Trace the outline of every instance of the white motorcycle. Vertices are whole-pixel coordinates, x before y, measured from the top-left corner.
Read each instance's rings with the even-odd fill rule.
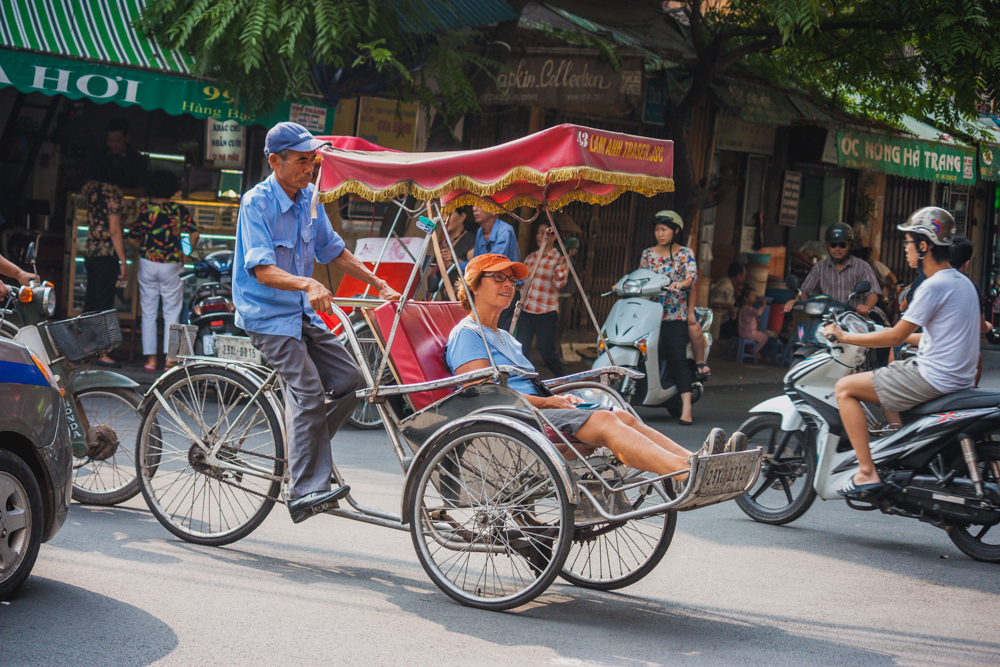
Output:
[[[681,399],[675,385],[661,380],[662,360],[658,356],[660,327],[663,311],[660,302],[653,300],[667,291],[670,281],[666,276],[646,269],[638,269],[621,278],[610,293],[624,297],[614,304],[602,329],[598,343],[600,355],[593,365],[594,369],[612,366],[624,367],[646,374],[640,380],[625,377],[615,389],[633,406],[665,406],[673,417],[681,416]],[[712,342],[710,331],[714,313],[708,308],[694,308],[705,339],[705,357],[707,361]],[[687,354],[692,376],[692,403],[700,399],[704,388],[697,375],[693,352],[688,343]]]
[[[1000,563],[1000,446],[994,440],[1000,428],[1000,391],[973,388],[943,396],[901,414],[902,426],[883,427],[869,410],[868,415],[872,457],[885,487],[861,497],[843,498],[836,491],[857,473],[857,459],[843,429],[833,388],[839,378],[863,370],[869,362],[867,348],[834,342],[821,335],[817,338],[825,348],[792,367],[785,377],[785,394],[760,403],[749,411],[754,415],[738,428],[748,437],[749,447],[763,447],[762,470],[753,488],[736,502],[754,520],[774,525],[787,524],[805,514],[817,496],[825,500],[844,499],[853,510],[880,510],[885,514],[915,518],[946,530],[958,548],[974,559]],[[824,318],[851,333],[869,333],[883,328],[854,312],[828,311]],[[856,288],[857,293],[869,291],[865,281]]]

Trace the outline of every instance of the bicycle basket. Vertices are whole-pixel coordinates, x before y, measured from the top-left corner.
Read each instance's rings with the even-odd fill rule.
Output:
[[[74,318],[48,324],[49,332],[57,347],[67,360],[74,362],[109,352],[119,346],[123,340],[117,310],[107,310],[102,312],[84,315]]]

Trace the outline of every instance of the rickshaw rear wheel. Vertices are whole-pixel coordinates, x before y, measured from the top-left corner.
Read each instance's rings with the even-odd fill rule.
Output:
[[[562,578],[573,585],[585,588],[608,591],[622,588],[637,582],[651,572],[663,558],[671,543],[676,528],[677,512],[668,512],[639,519],[616,523],[606,522],[576,529],[567,559],[561,573]],[[635,511],[645,505],[663,503],[663,498],[650,484],[625,491],[625,500]],[[674,497],[672,487],[661,482],[656,484],[670,498]],[[585,498],[581,498],[580,503],[590,502]]]
[[[158,389],[178,419],[209,446],[222,439],[219,459],[230,465],[253,466],[258,475],[203,463],[206,452],[187,435],[186,431],[155,398],[146,404],[136,446],[136,469],[142,494],[151,512],[168,531],[189,542],[214,546],[229,544],[248,535],[266,518],[279,494],[285,466],[281,421],[266,398],[260,397],[249,403],[257,389],[253,381],[236,372],[215,366],[190,369]]]
[[[409,499],[411,536],[420,562],[430,578],[445,593],[463,605],[497,612],[526,604],[545,591],[563,568],[573,534],[573,504],[553,462],[531,437],[503,424],[486,423],[464,426],[434,445],[418,469],[413,471],[416,480]]]

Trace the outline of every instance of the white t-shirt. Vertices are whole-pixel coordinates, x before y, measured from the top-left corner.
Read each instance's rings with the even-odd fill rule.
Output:
[[[923,282],[902,318],[923,328],[917,356],[919,373],[927,382],[940,391],[949,393],[974,386],[978,360],[981,316],[976,289],[968,278],[953,268],[939,271]]]

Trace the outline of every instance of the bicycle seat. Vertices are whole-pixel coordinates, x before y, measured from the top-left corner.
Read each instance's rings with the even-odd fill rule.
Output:
[[[942,396],[914,407],[902,413],[902,416],[915,417],[959,410],[995,407],[1000,406],[1000,392],[990,389],[971,388]]]

